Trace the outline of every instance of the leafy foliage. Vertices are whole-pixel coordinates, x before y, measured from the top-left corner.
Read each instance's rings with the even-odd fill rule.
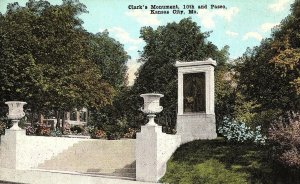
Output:
[[[36,131],[36,135],[45,136],[50,136],[51,132],[51,131],[50,127],[48,127],[43,124],[37,124]]]
[[[26,135],[36,135],[36,128],[32,126],[28,126],[27,128],[26,126]]]
[[[96,139],[103,139],[107,137],[107,135],[103,130],[96,128],[92,130],[91,133],[91,138]]]
[[[95,112],[101,108],[112,103],[113,98],[126,83],[126,62],[129,57],[120,43],[109,37],[108,32],[93,34],[87,32],[82,26],[83,22],[78,18],[80,14],[87,13],[86,7],[77,1],[67,0],[63,0],[62,5],[52,5],[47,1],[41,1],[29,0],[23,8],[16,3],[9,4],[6,13],[0,16],[0,76],[1,90],[0,88],[1,101],[0,105],[4,106],[4,102],[10,100],[22,100],[28,103],[27,107],[34,114],[45,114],[50,110],[58,111],[57,115],[57,119],[64,118],[63,112],[84,107],[91,109]]]
[[[238,103],[245,103],[243,102],[245,101],[241,102],[236,85],[237,85],[237,79],[235,78],[234,67],[235,66],[230,63],[225,63],[216,67],[215,76],[215,110],[217,127],[219,127],[221,124],[225,116],[226,117],[237,118],[237,116],[241,114],[239,112],[237,115],[237,109],[235,108],[239,107]],[[225,59],[228,60],[230,56],[225,56]],[[223,48],[220,52],[225,52]]]
[[[96,128],[104,130],[105,132],[118,133],[122,134],[126,132],[127,129],[131,126],[129,121],[127,121],[127,116],[131,116],[131,114],[126,114],[127,110],[126,109],[128,108],[127,104],[124,104],[124,101],[128,98],[126,94],[127,94],[126,88],[122,88],[119,93],[114,97],[112,105],[108,105],[97,111],[93,111],[92,115],[90,117],[89,124],[96,127]]]
[[[300,38],[299,34],[300,26],[300,15],[299,13],[300,1],[296,0],[292,6],[291,10],[291,14],[282,21],[279,26],[273,29],[271,38],[263,40],[259,46],[247,50],[245,54],[239,59],[240,61],[237,66],[237,70],[239,74],[239,84],[243,93],[247,99],[257,103],[261,105],[257,111],[263,111],[271,109],[281,111],[284,113],[292,111],[295,112],[299,111],[300,107],[299,92],[299,81],[300,71],[299,58]]]
[[[299,116],[292,119],[290,119],[288,123],[283,121],[281,122],[277,122],[273,124],[269,131],[269,140],[270,140],[274,147],[273,152],[274,150],[274,155],[278,161],[279,161],[285,165],[294,168],[300,168],[300,136],[299,138],[300,132],[300,118]]]
[[[300,48],[291,48],[289,41],[286,41],[283,50],[280,51],[279,54],[274,57],[271,61],[271,62],[275,63],[276,67],[277,67],[284,70],[283,76],[286,77],[286,75],[292,75],[292,77],[290,83],[293,87],[294,85],[297,94],[300,95],[300,52]]]
[[[266,136],[263,136],[261,132],[261,127],[259,126],[256,127],[255,131],[251,130],[251,128],[245,125],[247,124],[243,123],[240,123],[234,120],[231,121],[229,118],[225,118],[222,125],[218,129],[219,133],[223,135],[227,141],[237,143],[251,143],[253,142],[259,144],[265,144]]]
[[[124,134],[124,138],[131,138],[135,139],[136,137],[137,130],[132,128],[130,128],[126,131],[128,132]]]
[[[55,137],[61,137],[62,136],[62,132],[59,130],[53,130],[50,132],[50,136]]]
[[[102,75],[102,79],[109,82],[110,85],[114,87],[115,90],[120,91],[123,87],[127,85],[127,77],[126,73],[127,69],[126,62],[130,57],[124,49],[122,44],[117,41],[109,36],[109,33],[106,29],[103,33],[91,34],[89,36],[90,49],[89,56],[92,61],[98,66]]]

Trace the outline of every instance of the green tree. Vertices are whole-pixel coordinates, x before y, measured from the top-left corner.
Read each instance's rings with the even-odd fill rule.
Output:
[[[300,64],[299,60],[300,56],[299,52],[300,46],[300,38],[299,34],[300,26],[300,15],[299,11],[300,7],[300,1],[296,0],[291,9],[291,14],[282,21],[279,26],[273,29],[271,38],[263,40],[259,46],[247,50],[245,54],[240,58],[241,62],[237,65],[237,70],[240,74],[239,79],[239,84],[247,100],[251,100],[256,102],[261,105],[256,111],[277,110],[283,113],[288,112],[299,112],[300,107],[299,88]]]
[[[110,85],[114,87],[118,91],[122,89],[123,87],[127,85],[127,74],[126,76],[127,67],[126,62],[130,57],[124,49],[123,45],[114,39],[109,37],[109,33],[106,29],[104,32],[95,34],[90,34],[90,59],[95,63],[96,63],[102,74],[103,80],[108,81]]]
[[[82,22],[78,17],[79,14],[87,12],[83,4],[69,0],[64,0],[62,5],[52,5],[46,1],[37,1],[31,0],[27,2],[25,7],[18,6],[18,3],[9,4],[6,13],[0,17],[0,78],[1,90],[0,90],[2,105],[4,101],[13,100],[23,100],[29,103],[27,107],[34,112],[42,113],[51,110],[63,112],[76,108],[88,107],[99,108],[111,103],[115,91],[110,83],[103,79],[103,75],[94,61],[90,56],[90,39],[89,34],[82,28]]]
[[[300,27],[299,23],[300,23],[300,0],[296,0],[291,6],[291,14],[282,21],[278,29],[274,30],[273,33],[274,42],[272,45],[273,49],[276,50],[276,54],[273,58],[271,62],[275,63],[276,67],[282,70],[284,77],[289,79],[290,83],[296,91],[299,96],[300,94],[300,46],[299,42],[300,38],[299,33]]]
[[[300,1],[296,0],[294,4],[291,7],[291,14],[281,21],[280,25],[274,28],[273,28],[271,37],[263,40],[260,45],[250,49],[249,47],[244,54],[236,60],[234,70],[236,71],[237,89],[237,97],[235,102],[234,117],[240,120],[247,121],[253,125],[262,125],[264,131],[267,132],[271,123],[283,117],[287,117],[292,118],[295,114],[299,113],[300,107],[300,95],[299,91],[300,69],[300,43],[299,28],[300,20],[300,15],[299,11],[300,7]]]
[[[112,100],[112,103],[106,105],[100,109],[91,108],[90,124],[102,129],[108,134],[108,138],[112,134],[118,132],[122,133],[128,128],[127,125],[126,119],[124,119],[124,114],[122,110],[123,104],[119,102],[125,97],[124,95],[127,89],[127,72],[126,74],[127,69],[126,62],[130,57],[124,49],[123,45],[114,39],[109,37],[109,33],[106,29],[104,32],[95,34],[90,34],[89,38],[90,40],[90,54],[89,58],[95,63],[100,71],[101,71],[103,80],[107,81],[113,88],[115,92],[115,95]]]

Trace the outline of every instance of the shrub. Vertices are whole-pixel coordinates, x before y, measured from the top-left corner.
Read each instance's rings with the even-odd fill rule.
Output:
[[[135,139],[136,137],[137,130],[132,128],[129,128],[127,133],[124,134],[124,138],[131,138]]]
[[[222,126],[219,127],[218,130],[220,134],[222,134],[227,141],[237,143],[248,143],[253,142],[259,144],[264,144],[266,139],[266,137],[261,134],[261,127],[259,126],[258,125],[254,131],[244,123],[236,122],[238,121],[232,120],[232,121],[227,118],[225,118],[222,123]]]
[[[57,129],[58,130],[53,130],[50,132],[50,136],[55,137],[61,137],[62,136],[62,132],[61,131]]]
[[[30,126],[26,127],[26,135],[35,135],[36,133],[36,128],[32,127],[33,126]]]
[[[107,132],[107,139],[110,140],[117,140],[121,138],[122,137],[122,133],[120,132]]]
[[[90,135],[89,127],[88,126],[84,126],[83,128],[83,132],[82,130],[81,135],[87,136],[91,136]]]
[[[42,124],[37,124],[36,133],[36,135],[43,136],[50,136],[51,131],[50,128],[51,127],[45,126],[47,125],[40,123]]]
[[[106,132],[103,131],[103,130],[96,128],[91,132],[91,138],[96,139],[103,139],[107,137]]]
[[[94,132],[95,128],[94,126],[87,126],[86,128],[85,126],[85,131],[87,131],[90,135]]]
[[[70,129],[72,134],[80,134],[85,131],[84,127],[83,126],[75,125],[76,126],[72,126]]]
[[[270,142],[273,146],[274,154],[273,156],[279,161],[285,165],[291,167],[300,169],[300,120],[299,122],[300,117],[298,114],[298,117],[293,118],[284,123],[284,121],[273,123],[270,129],[269,130],[269,138]]]
[[[268,134],[269,129],[271,124],[278,119],[278,117],[282,116],[283,114],[281,110],[275,109],[268,109],[266,110],[257,110],[260,112],[255,112],[253,117],[251,120],[251,121],[246,122],[246,124],[251,126],[251,128],[254,128],[258,126],[261,126],[262,131],[264,134]]]
[[[70,127],[71,134],[76,135],[90,136],[93,131],[94,131],[94,127],[90,126],[80,125],[75,125]]]

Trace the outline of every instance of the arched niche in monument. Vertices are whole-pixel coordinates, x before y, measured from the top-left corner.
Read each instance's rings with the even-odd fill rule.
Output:
[[[181,135],[183,143],[198,139],[213,139],[217,137],[216,130],[215,120],[214,105],[214,68],[217,62],[211,59],[206,59],[208,60],[200,61],[182,62],[176,61],[176,67],[178,67],[178,102],[177,125],[177,132]]]

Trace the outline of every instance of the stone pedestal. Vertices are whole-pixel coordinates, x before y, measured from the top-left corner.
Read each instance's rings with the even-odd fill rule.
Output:
[[[178,67],[178,102],[177,125],[177,131],[181,136],[182,143],[184,143],[195,140],[200,139],[213,139],[217,137],[216,130],[215,115],[214,108],[214,68],[217,62],[211,59],[208,59],[204,61],[182,62],[176,62],[176,67]],[[192,84],[194,95],[193,93],[194,97],[198,97],[200,93],[202,98],[199,98],[195,105],[198,108],[187,108],[188,105],[193,104],[194,99],[189,96],[185,97],[185,92],[187,91],[186,87],[191,87]],[[187,86],[184,82],[184,77],[193,74],[194,77],[201,73],[200,77],[198,81],[198,86],[192,82],[187,81],[185,82],[191,83]]]
[[[217,137],[216,130],[215,115],[207,114],[184,114],[182,115],[177,115],[177,133],[182,136],[181,137],[181,144],[183,144],[194,140],[203,139],[214,139]]]
[[[179,146],[181,142],[180,135],[169,135],[162,132],[162,126],[141,126],[141,132],[137,133],[136,144],[136,181],[156,182],[165,174],[166,170],[166,163],[173,153]]]
[[[0,167],[4,168],[15,169],[22,169],[22,164],[21,164],[23,157],[21,146],[22,145],[19,145],[25,137],[26,135],[25,130],[16,130],[6,129],[5,134],[6,135],[1,136],[0,156]]]

